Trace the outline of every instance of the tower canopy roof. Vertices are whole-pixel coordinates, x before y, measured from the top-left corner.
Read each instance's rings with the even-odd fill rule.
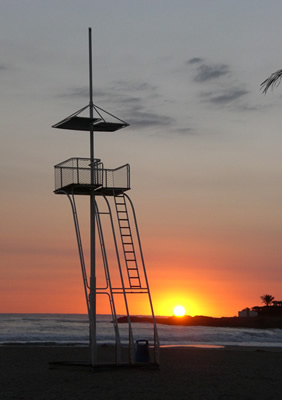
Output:
[[[129,124],[95,105],[93,105],[93,109],[95,110],[98,115],[98,118],[84,117],[78,115],[87,108],[90,106],[87,106],[78,111],[61,121],[52,126],[54,128],[73,130],[84,131],[89,131],[93,127],[93,131],[108,132],[113,132],[123,128],[129,126]],[[102,114],[102,113],[106,113],[108,116],[112,117],[112,121],[106,121]]]

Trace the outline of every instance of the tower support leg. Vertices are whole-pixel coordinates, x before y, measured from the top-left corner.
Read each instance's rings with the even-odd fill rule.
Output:
[[[96,328],[96,259],[95,238],[96,234],[95,230],[96,228],[95,223],[96,211],[95,196],[92,191],[90,198],[90,250],[91,248],[90,257],[90,292],[89,296],[90,312],[90,361],[92,366],[97,365],[97,351]]]

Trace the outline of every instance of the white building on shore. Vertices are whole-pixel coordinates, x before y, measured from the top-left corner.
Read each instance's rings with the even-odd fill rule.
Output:
[[[258,316],[258,312],[256,311],[250,310],[250,308],[246,307],[248,308],[243,309],[242,311],[238,311],[238,317],[256,317]]]

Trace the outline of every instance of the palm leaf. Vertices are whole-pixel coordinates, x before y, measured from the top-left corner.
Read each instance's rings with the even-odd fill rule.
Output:
[[[264,82],[262,82],[260,86],[264,94],[266,94],[269,88],[273,89],[280,84],[280,83],[282,76],[282,70],[278,70],[270,75]]]

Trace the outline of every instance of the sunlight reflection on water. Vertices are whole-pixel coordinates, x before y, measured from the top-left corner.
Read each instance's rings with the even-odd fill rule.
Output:
[[[226,347],[221,345],[203,344],[188,344],[184,345],[162,345],[159,347],[164,348],[188,348],[186,347],[199,348],[216,349],[224,348]]]

